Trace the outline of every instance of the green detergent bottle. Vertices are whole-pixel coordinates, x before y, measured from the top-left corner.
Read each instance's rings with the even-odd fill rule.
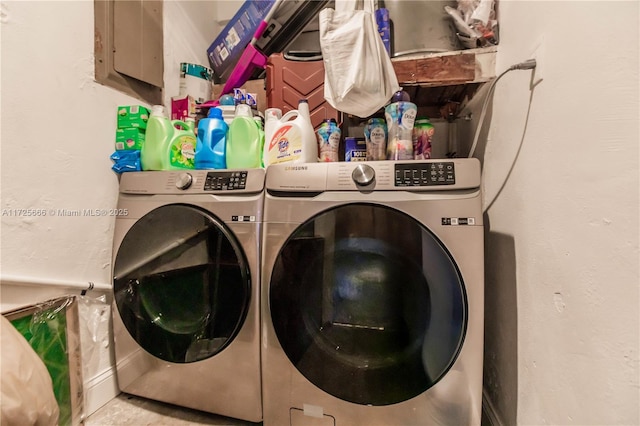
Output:
[[[171,122],[164,112],[164,107],[161,105],[153,105],[151,113],[147,125],[145,141],[142,147],[140,155],[142,170],[146,171],[151,170],[168,170],[168,155],[166,154],[170,144],[173,133],[173,126]]]
[[[254,120],[250,105],[240,104],[236,108],[235,116],[229,126],[226,147],[226,160],[227,168],[260,168],[261,164],[262,140],[259,127]]]
[[[196,137],[190,125],[180,120],[171,120],[173,134],[170,141],[166,154],[167,158],[167,169],[171,170],[184,169],[195,169],[195,157]]]
[[[265,134],[264,127],[262,122],[262,118],[258,116],[254,116],[253,118],[258,128],[259,132],[260,142],[259,140],[260,153],[263,153],[264,149],[265,138]],[[265,167],[264,162],[263,155],[260,155],[260,165],[263,169]]]

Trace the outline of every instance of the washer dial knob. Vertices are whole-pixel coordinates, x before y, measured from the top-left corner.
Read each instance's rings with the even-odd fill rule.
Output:
[[[179,175],[175,185],[178,189],[182,190],[186,190],[187,189],[192,185],[193,181],[193,176],[189,173],[183,173]]]
[[[375,178],[375,170],[371,166],[363,164],[358,164],[354,169],[352,173],[352,178],[356,185],[363,186],[369,185]]]

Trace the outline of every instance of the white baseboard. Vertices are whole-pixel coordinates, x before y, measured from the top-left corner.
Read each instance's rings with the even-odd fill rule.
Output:
[[[482,410],[485,415],[482,416],[486,418],[489,424],[488,426],[502,426],[503,424],[498,413],[485,388],[483,388],[482,397]]]
[[[84,388],[85,400],[85,418],[92,414],[114,398],[120,393],[118,386],[115,365],[87,381]]]

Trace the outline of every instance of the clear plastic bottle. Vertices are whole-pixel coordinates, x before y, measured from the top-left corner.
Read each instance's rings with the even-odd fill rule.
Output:
[[[240,104],[236,106],[235,116],[229,127],[226,145],[226,160],[227,168],[257,168],[261,167],[262,161],[261,155],[262,149],[260,130],[253,118],[251,107],[245,104]]]
[[[339,147],[341,136],[341,131],[335,119],[325,119],[316,132],[318,141],[319,162],[335,162],[339,161]]]
[[[435,130],[433,125],[428,118],[420,118],[415,121],[413,132],[413,143],[414,159],[418,160],[429,159],[431,158],[432,140]]]
[[[390,104],[385,107],[385,117],[387,124],[387,160],[410,160],[414,159],[413,150],[413,129],[415,120],[417,113],[417,106],[413,103],[409,101],[409,95],[403,91],[398,91],[394,95]]]
[[[198,127],[196,148],[195,155],[195,169],[226,169],[226,142],[228,127],[224,120],[222,111],[218,108],[212,107],[209,111],[207,117],[202,119],[198,123]]]
[[[364,128],[364,132],[367,152],[366,159],[369,161],[385,160],[387,156],[386,150],[387,142],[387,126],[385,120],[381,118],[370,118],[367,122]]]
[[[151,113],[147,125],[145,140],[140,153],[141,165],[143,170],[167,170],[169,167],[169,159],[167,153],[174,131],[171,122],[164,112],[164,107],[161,105],[153,105]]]

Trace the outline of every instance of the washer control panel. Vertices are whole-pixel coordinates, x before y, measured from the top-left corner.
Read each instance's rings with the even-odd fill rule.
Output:
[[[394,185],[397,187],[420,186],[449,185],[456,185],[454,162],[442,161],[444,162],[414,163],[401,163],[395,164],[395,180]]]
[[[204,185],[204,190],[207,191],[234,190],[241,190],[246,188],[248,171],[212,171],[207,173]]]

